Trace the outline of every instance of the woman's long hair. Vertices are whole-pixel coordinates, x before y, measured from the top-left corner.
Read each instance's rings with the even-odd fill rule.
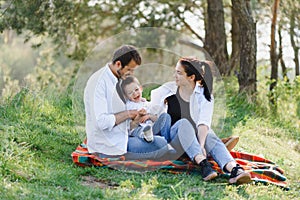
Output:
[[[202,87],[203,85],[204,90],[204,94],[205,98],[209,101],[211,101],[211,97],[213,86],[213,78],[211,70],[209,64],[203,61],[193,58],[181,58],[179,61],[180,63],[183,67],[188,76],[195,75],[195,83],[199,82]]]

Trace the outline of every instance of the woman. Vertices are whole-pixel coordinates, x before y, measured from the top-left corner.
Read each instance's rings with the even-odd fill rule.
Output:
[[[216,177],[217,173],[212,169],[211,165],[206,158],[210,154],[213,158],[224,171],[231,173],[229,183],[243,184],[251,181],[250,174],[244,171],[235,161],[226,148],[223,142],[216,136],[211,128],[214,101],[212,93],[212,84],[213,80],[211,71],[209,65],[196,59],[188,58],[181,58],[178,62],[175,68],[175,82],[169,82],[152,91],[151,98],[153,104],[167,105],[167,111],[171,118],[171,122],[172,126],[170,132],[164,136],[169,143],[178,151],[179,155],[184,152],[195,162],[200,165],[202,178],[206,181],[210,180]]]

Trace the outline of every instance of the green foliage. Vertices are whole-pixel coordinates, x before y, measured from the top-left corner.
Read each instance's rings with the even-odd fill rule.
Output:
[[[17,33],[26,33],[27,37],[25,41],[29,41],[34,36],[42,36],[48,38],[50,37],[58,49],[64,52],[74,59],[80,60],[84,60],[90,50],[101,37],[107,37],[125,30],[142,27],[161,27],[179,30],[183,30],[183,27],[187,25],[185,22],[186,17],[184,13],[192,13],[199,10],[200,1],[167,1],[163,0],[159,1],[138,1],[134,0],[126,1],[104,1],[100,0],[93,6],[89,0],[77,1],[62,0],[60,1],[44,1],[32,0],[24,2],[20,0],[9,1],[11,2],[0,1],[1,10],[0,21],[0,33],[7,29],[12,29],[17,31]],[[155,35],[148,35],[147,39],[151,44],[152,40],[148,37],[155,37]],[[172,37],[166,39],[166,43],[173,42]],[[40,46],[44,41],[35,44],[36,47]]]
[[[16,37],[14,32],[8,31],[7,33],[12,37],[7,44],[1,44],[0,63],[1,68],[0,71],[0,96],[4,98],[8,98],[14,95],[20,91],[20,87],[26,86],[28,89],[37,91],[44,90],[51,90],[55,89],[58,91],[64,90],[72,84],[70,80],[74,78],[78,69],[78,62],[75,61],[68,58],[62,54],[55,52],[54,48],[49,46],[49,41],[44,43],[43,47],[36,49],[32,49],[28,43],[24,45],[24,36]],[[39,41],[39,38],[35,38],[34,41]],[[5,34],[3,34],[1,38],[5,38]]]
[[[272,91],[275,98],[275,105],[270,105],[269,100],[270,92],[267,92],[271,81],[260,81],[262,82],[260,86],[258,98],[258,102],[261,106],[261,110],[263,111],[266,116],[272,119],[272,124],[276,124],[289,130],[289,135],[292,135],[295,139],[300,140],[300,135],[299,131],[294,130],[299,130],[300,124],[299,106],[300,94],[300,89],[299,85],[300,80],[297,76],[293,81],[289,82],[286,80],[278,80],[276,88]]]
[[[143,87],[143,91],[142,96],[148,100],[146,101],[150,101],[151,100],[151,96],[149,95],[151,95],[151,91],[156,88],[160,86],[159,84],[147,84],[149,85],[144,85]]]
[[[55,89],[59,91],[64,90],[68,85],[73,74],[73,69],[77,66],[73,66],[74,62],[67,59],[62,56],[54,55],[54,50],[50,48],[46,49],[40,51],[38,56],[36,59],[36,65],[34,68],[34,73],[31,73],[26,76],[25,79],[28,86],[29,87],[37,91],[51,89],[49,90]]]
[[[57,46],[57,48],[62,49],[67,55],[69,53],[73,58],[83,60],[88,50],[87,46],[90,43],[94,44],[99,35],[104,35],[105,31],[101,24],[107,16],[98,15],[102,11],[88,6],[87,1],[75,1],[75,2],[66,0],[60,1],[42,1],[32,0],[25,3],[20,0],[15,0],[7,3],[1,2],[2,14],[0,17],[0,30],[1,32],[6,29],[12,29],[17,31],[17,33],[27,32],[27,37],[26,41],[30,40],[34,36],[43,36],[50,37]],[[38,47],[40,44],[36,44]]]

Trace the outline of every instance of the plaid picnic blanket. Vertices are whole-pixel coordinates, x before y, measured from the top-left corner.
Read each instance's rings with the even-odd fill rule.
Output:
[[[100,158],[97,156],[89,153],[85,142],[78,146],[75,151],[71,154],[74,163],[79,166],[83,167],[90,166],[94,166],[106,168],[119,169],[126,170],[143,171],[162,170],[167,171],[173,173],[199,173],[199,167],[189,160],[188,159],[172,160],[163,161],[143,160],[144,161],[136,160],[125,160],[125,157],[123,156],[115,158]],[[273,162],[260,156],[248,153],[243,152],[231,151],[230,153],[236,161],[244,170],[249,172],[253,181],[266,184],[273,184],[281,187],[287,190],[289,189],[284,175],[284,171]],[[209,162],[212,163],[213,167],[221,176],[229,178],[230,174],[224,173],[215,161],[211,158],[209,158]]]

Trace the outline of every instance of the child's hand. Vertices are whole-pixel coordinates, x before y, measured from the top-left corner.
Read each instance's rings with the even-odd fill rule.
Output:
[[[143,108],[139,110],[138,111],[139,115],[142,115],[143,116],[147,114],[147,111]]]
[[[138,112],[137,110],[137,115],[132,119],[132,123],[136,125],[138,125],[140,123],[141,119],[143,116],[138,113]]]
[[[140,118],[140,123],[144,123],[145,122],[149,119],[150,119],[150,115],[145,115]]]
[[[129,118],[133,120],[134,118],[135,120],[136,116],[140,113],[136,110],[128,110]]]

